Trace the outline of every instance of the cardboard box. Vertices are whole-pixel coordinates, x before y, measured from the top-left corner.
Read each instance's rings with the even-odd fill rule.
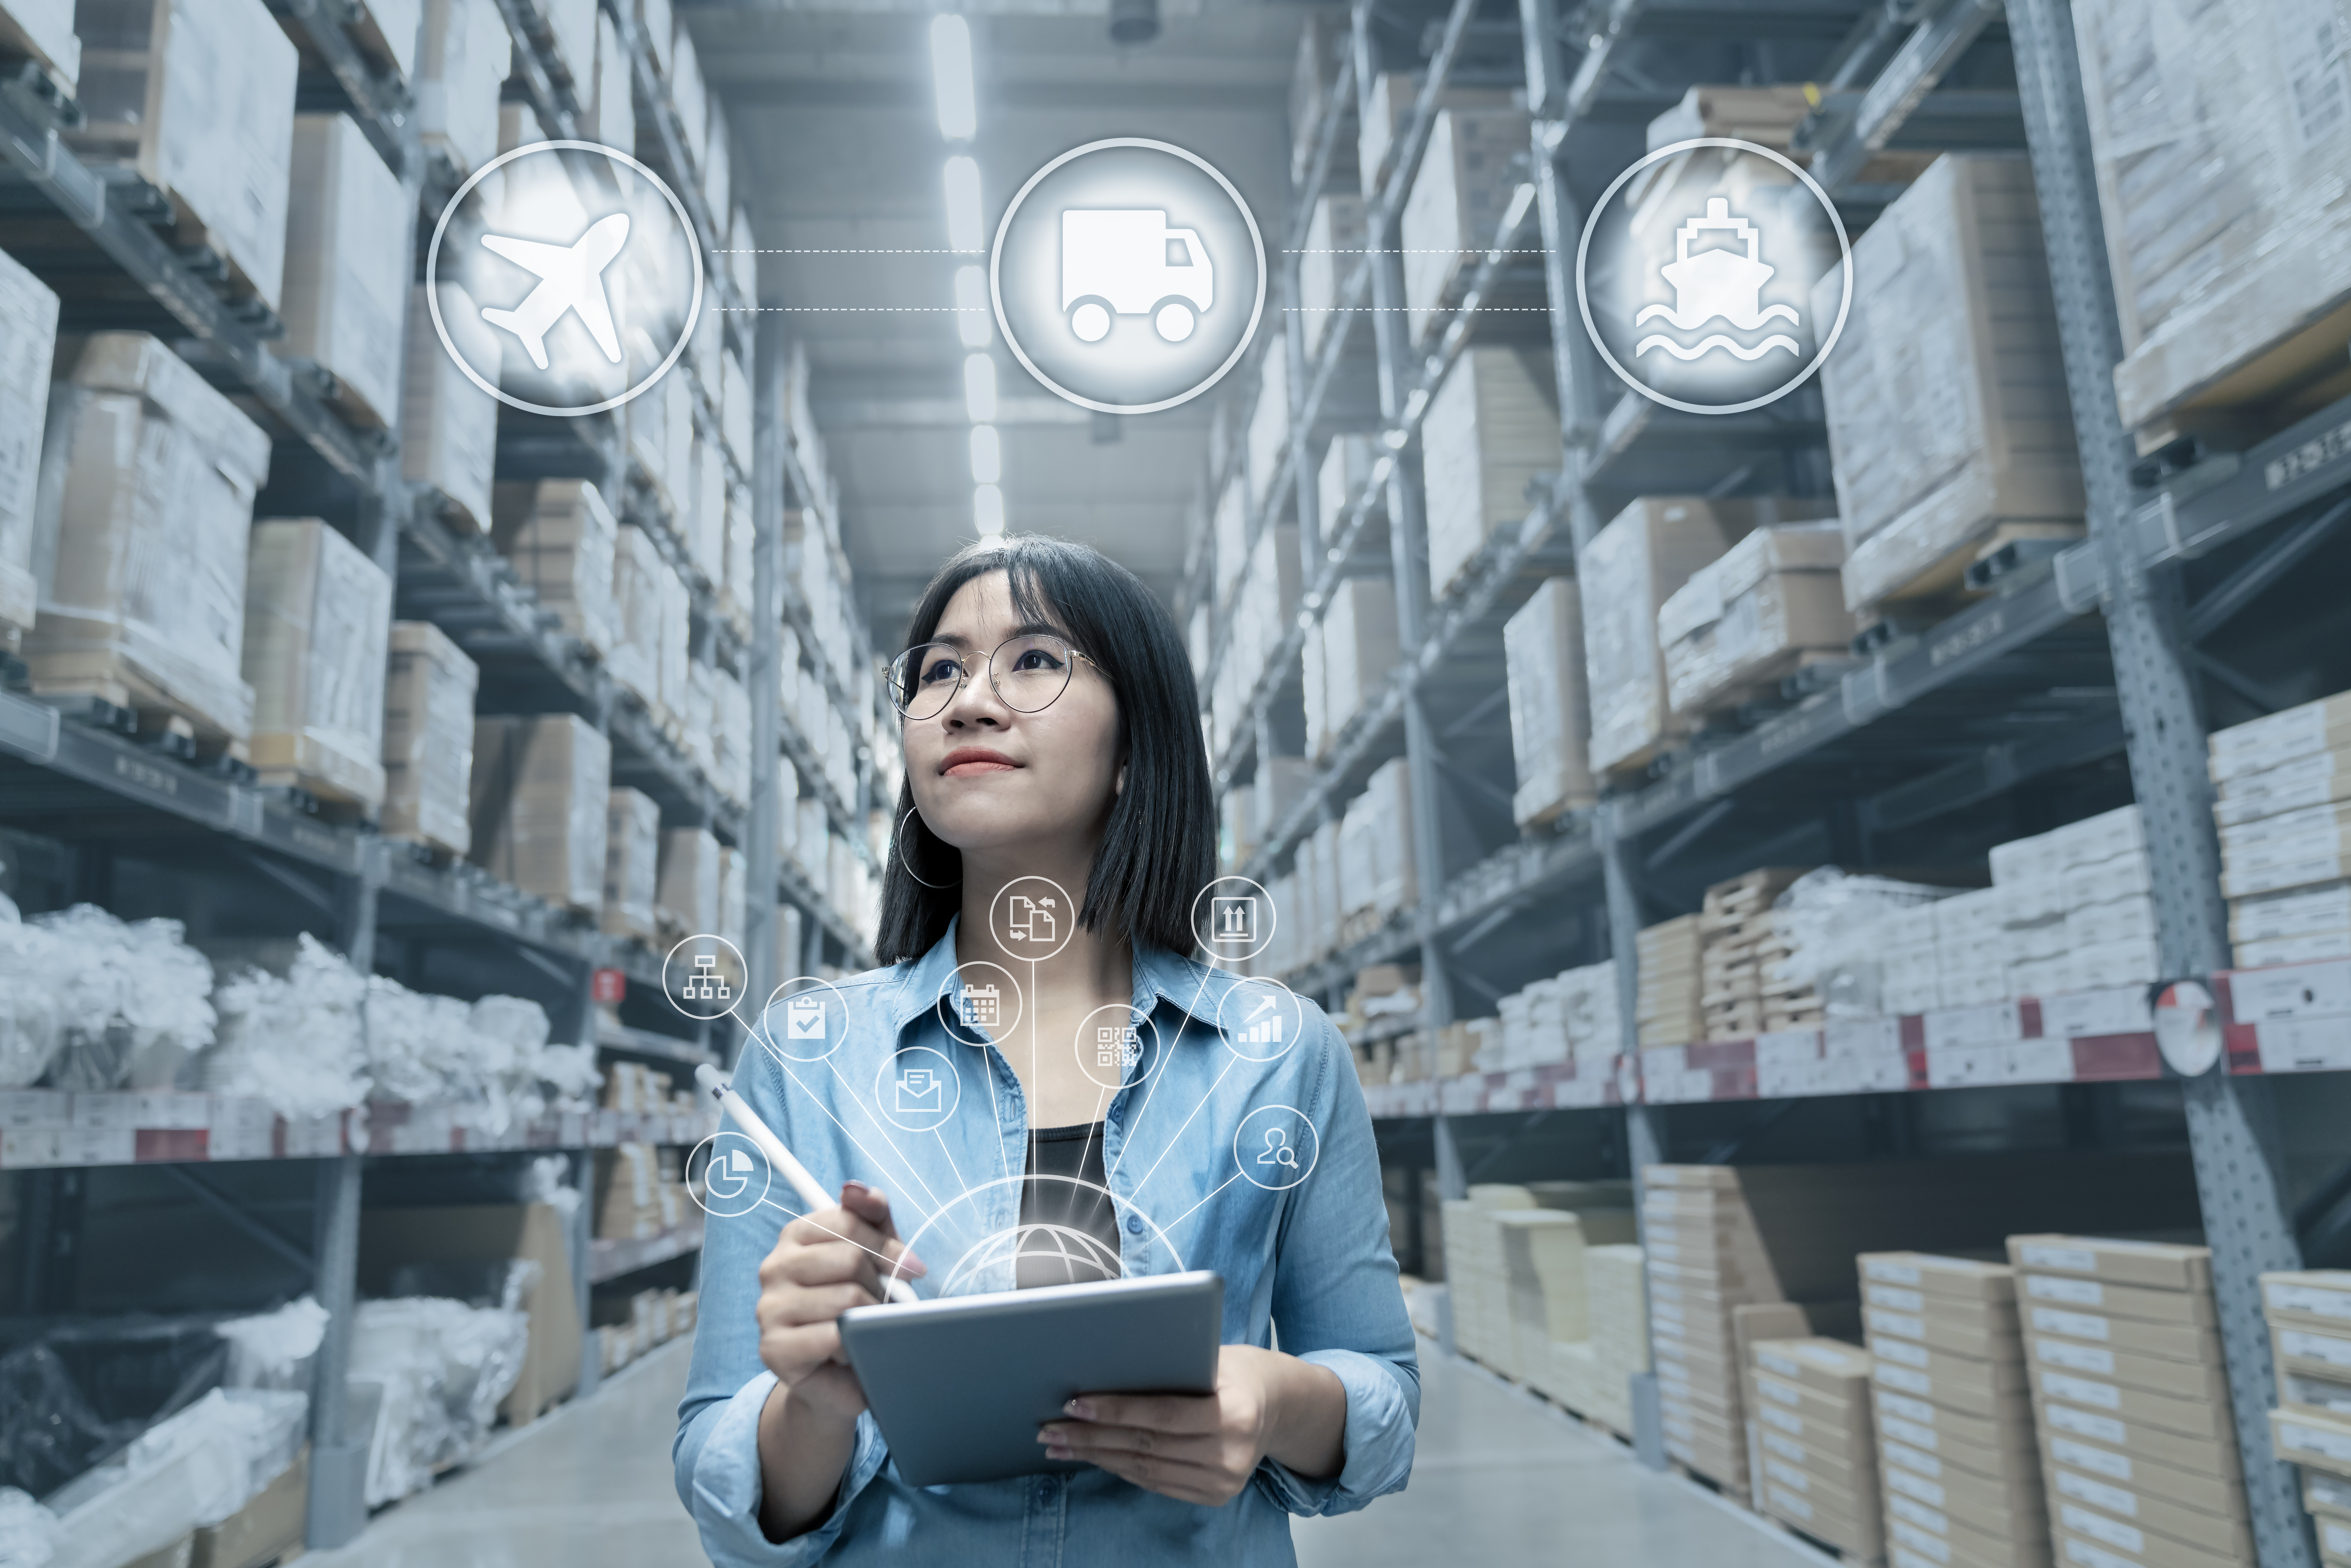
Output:
[[[523,1291],[521,1304],[529,1320],[528,1347],[520,1377],[498,1407],[509,1424],[525,1425],[576,1388],[580,1365],[582,1332],[565,1223],[551,1204],[366,1208],[362,1214],[359,1270],[360,1291],[372,1296],[390,1293],[393,1270],[405,1264],[521,1259],[538,1264],[537,1277]]]
[[[661,832],[657,890],[654,901],[657,918],[679,935],[716,932],[718,918],[719,844],[714,836],[703,828],[674,828]]]
[[[2222,1363],[2218,1333],[2200,1326],[2158,1323],[2085,1312],[2035,1301],[2027,1309],[2023,1326],[2032,1333],[2108,1347],[2133,1354],[2218,1366]]]
[[[661,837],[658,802],[636,789],[612,789],[608,797],[605,868],[600,928],[608,935],[653,940],[659,935],[655,914]]]
[[[557,905],[595,915],[601,905],[611,755],[610,741],[584,720],[569,714],[534,717],[485,717],[475,720],[469,811],[472,838],[469,858],[502,880]]]
[[[423,622],[394,622],[389,627],[382,721],[383,800],[381,827],[385,837],[423,842],[462,859],[470,848],[469,808],[477,666],[436,626]]]
[[[187,1568],[264,1568],[298,1551],[302,1544],[308,1488],[308,1446],[300,1447],[292,1463],[227,1519],[216,1524],[199,1528],[193,1537]]]
[[[2209,770],[2215,783],[2224,785],[2281,767],[2298,758],[2351,748],[2351,691],[2305,703],[2246,723],[2214,731],[2208,739]]]
[[[401,319],[412,288],[401,186],[354,120],[340,113],[296,115],[292,141],[282,305],[286,334],[272,349],[283,358],[313,362],[335,377],[337,404],[362,422],[388,428],[397,417],[401,390]]]
[[[611,655],[616,676],[622,667],[618,653],[622,617],[614,601],[617,587],[626,575],[616,564],[616,549],[629,531],[620,528],[597,485],[583,479],[551,479],[496,485],[494,496],[494,543],[543,606],[556,614],[559,627],[597,653]]]
[[[259,521],[250,532],[242,658],[244,672],[255,693],[254,731],[248,758],[266,784],[296,786],[327,799],[352,802],[371,815],[381,804],[387,785],[382,761],[387,659],[392,584],[380,567],[319,518],[301,518]]]
[[[2003,1333],[1989,1332],[1961,1319],[1956,1322],[1938,1314],[1907,1313],[1876,1305],[1865,1305],[1864,1313],[1872,1352],[1890,1354],[1881,1348],[1881,1340],[1891,1339],[1908,1348],[1921,1347],[1972,1359],[2012,1361],[2022,1359],[2022,1341],[2012,1328]],[[1891,1359],[1902,1360],[1903,1349],[1890,1351]]]
[[[1444,599],[1459,582],[1490,536],[1515,528],[1531,510],[1526,486],[1536,476],[1555,470],[1560,461],[1560,433],[1549,354],[1508,347],[1474,347],[1464,351],[1430,402],[1421,427],[1430,594],[1433,601]]]
[[[2146,1241],[2057,1235],[2024,1235],[2009,1238],[2010,1259],[2020,1272],[2076,1277],[2147,1289],[2209,1293],[2211,1288],[2210,1248]]]
[[[1929,1480],[1941,1481],[1984,1495],[2038,1495],[2042,1489],[2042,1458],[2029,1440],[2002,1448],[1984,1448],[1926,1428],[1923,1435],[1933,1446],[1926,1448],[1907,1440],[1912,1425],[1894,1419],[1906,1427],[1903,1437],[1883,1430],[1878,1437],[1879,1452],[1888,1473],[1897,1469]]]
[[[1914,1290],[1961,1302],[2011,1303],[2015,1295],[2013,1270],[2007,1265],[1970,1259],[1907,1251],[1863,1254],[1856,1259],[1856,1267],[1865,1286],[1882,1285]],[[1914,1304],[1890,1298],[1880,1303],[1910,1312],[1925,1311],[1924,1300]]]
[[[1407,326],[1413,342],[1425,345],[1452,319],[1450,309],[1489,247],[1519,183],[1513,167],[1521,166],[1530,144],[1531,120],[1522,108],[1449,109],[1436,115],[1420,164],[1397,222]],[[1557,446],[1557,416],[1552,413],[1553,446]]]
[[[1546,822],[1563,811],[1591,806],[1598,799],[1588,759],[1590,702],[1585,669],[1580,593],[1573,578],[1547,578],[1505,624],[1503,636],[1516,781],[1513,817],[1521,825]]]
[[[2217,1441],[2229,1437],[2233,1432],[2228,1403],[2199,1396],[2184,1397],[2147,1391],[2116,1381],[2037,1364],[2032,1370],[2034,1395],[2050,1401],[2105,1412],[2127,1422],[2139,1423],[2180,1435]]]
[[[2048,1462],[2095,1479],[2117,1483],[2137,1492],[2156,1494],[2210,1515],[2244,1518],[2247,1507],[2232,1454],[2224,1471],[2186,1469],[2155,1459],[2143,1451],[2127,1451],[2053,1429],[2043,1433]]]
[[[2079,1503],[2060,1500],[2053,1504],[2053,1531],[2064,1560],[2089,1568],[2113,1568],[2113,1564],[2136,1564],[2142,1568],[2253,1568],[2253,1557],[2214,1554],[2104,1515]]]
[[[1761,1511],[1823,1541],[1865,1557],[1876,1557],[1883,1548],[1883,1528],[1875,1493],[1858,1497],[1843,1493],[1776,1461],[1766,1461],[1760,1500]]]
[[[1659,607],[1658,624],[1669,705],[1676,714],[1700,715],[1729,705],[1761,690],[1774,690],[1782,679],[1809,662],[1846,656],[1855,628],[1854,618],[1844,603],[1839,570],[1845,551],[1842,526],[1833,520],[1759,528],[1697,571]]]
[[[419,128],[424,147],[449,158],[459,175],[468,174],[497,155],[500,89],[511,69],[513,40],[496,6],[480,5],[475,0],[424,0],[424,20],[413,82]]]
[[[2026,1337],[2031,1360],[2037,1365],[2109,1380],[2154,1393],[2197,1400],[2227,1402],[2228,1389],[2225,1370],[2217,1353],[2210,1360],[2186,1361],[2143,1355],[2101,1344],[2036,1333]]]
[[[467,532],[486,533],[492,528],[497,400],[466,375],[434,328],[431,297],[422,284],[412,288],[404,373],[401,448],[402,479],[437,493],[440,516]],[[501,351],[474,302],[456,284],[442,283],[438,288],[441,325],[468,363],[486,374],[496,371]]]
[[[2252,1562],[2246,1516],[2241,1509],[2225,1515],[2204,1512],[2153,1493],[2119,1485],[2087,1473],[2053,1463],[2048,1477],[2051,1507],[2070,1524],[2079,1528],[2075,1511],[2083,1508],[2116,1521],[2130,1524],[2223,1559]]]
[[[1320,197],[1311,218],[1304,249],[1299,259],[1299,288],[1306,350],[1310,362],[1321,354],[1323,335],[1333,323],[1340,291],[1361,260],[1365,231],[1365,205],[1360,194],[1337,193]],[[1326,538],[1331,519],[1325,512]]]
[[[2029,1308],[2037,1302],[2088,1310],[2115,1318],[2195,1327],[2211,1327],[2218,1322],[2210,1291],[2190,1291],[2109,1284],[2098,1281],[2033,1272],[2021,1277],[2019,1283],[2021,1303]]]
[[[2272,1271],[2260,1277],[2265,1319],[2273,1325],[2300,1326],[2335,1335],[2351,1336],[2351,1270]]]
[[[57,296],[14,259],[0,253],[0,653],[14,652],[18,635],[34,624],[38,589],[32,570],[38,481],[58,311]],[[68,6],[63,37],[73,43]]]
[[[2023,1386],[2022,1369],[2010,1363],[1979,1362],[1922,1351],[1931,1360],[1928,1370],[1888,1360],[1877,1361],[1872,1376],[1881,1388],[1935,1404],[1945,1409],[1999,1423],[2018,1420],[2030,1407]]]
[[[2136,1414],[2119,1413],[2085,1402],[2076,1404],[2050,1396],[2036,1385],[2034,1409],[2043,1435],[2062,1433],[2180,1469],[2231,1477],[2241,1475],[2233,1428],[2222,1416],[2222,1433],[2182,1433],[2174,1427],[2159,1425]]]
[[[2035,1440],[2032,1408],[2002,1404],[1997,1416],[1980,1415],[1902,1393],[1879,1383],[1873,1388],[1873,1404],[1879,1428],[1917,1448],[1940,1454],[1943,1450],[1941,1444],[1929,1438],[1950,1438],[1995,1455],[2032,1450]]]
[[[2351,1418],[2321,1416],[2303,1411],[2273,1411],[2269,1413],[2273,1449],[2277,1457],[2338,1478],[2351,1479]]]
[[[1366,197],[1376,195],[1384,186],[1381,166],[1411,120],[1423,87],[1420,73],[1401,71],[1377,74],[1370,83],[1367,110],[1359,114],[1358,152],[1359,174]],[[1439,95],[1437,107],[1441,110],[1510,107],[1514,89],[1448,86]]]
[[[8,0],[0,9],[0,45],[29,57],[52,77],[68,98],[76,93],[82,44],[75,30],[75,0]]]
[[[2351,1335],[2333,1334],[2294,1326],[2278,1325],[2271,1329],[2273,1360],[2280,1373],[2290,1371],[2313,1377],[2335,1381],[2351,1379]]]
[[[1950,1542],[1980,1560],[2001,1561],[2010,1552],[2020,1562],[2045,1560],[2048,1528],[2046,1517],[2028,1511],[1985,1511],[1959,1507],[1935,1507],[1907,1492],[1890,1490],[1885,1500],[1888,1521],[1905,1521]]]
[[[1670,709],[1656,622],[1659,609],[1697,570],[1716,559],[1754,525],[1755,504],[1692,497],[1659,497],[1636,500],[1609,521],[1582,555],[1579,577],[1592,711],[1591,764],[1598,771],[1644,764],[1667,745],[1688,733],[1688,726]]]

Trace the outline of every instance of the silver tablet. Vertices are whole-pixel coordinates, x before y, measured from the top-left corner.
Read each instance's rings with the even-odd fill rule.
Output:
[[[1036,1438],[1039,1426],[1061,1415],[1066,1402],[1081,1392],[1205,1394],[1214,1392],[1221,1329],[1222,1280],[1216,1272],[1192,1272],[852,1309],[839,1319],[844,1347],[902,1477],[914,1486],[965,1482],[1088,1468],[1073,1461],[1050,1461]]]

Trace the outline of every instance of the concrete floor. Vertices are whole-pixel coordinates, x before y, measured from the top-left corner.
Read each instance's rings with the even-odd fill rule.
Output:
[[[1582,1563],[1618,1568],[1798,1568],[1828,1561],[1685,1482],[1642,1469],[1626,1452],[1477,1370],[1445,1359],[1424,1339],[1423,1400],[1417,1461],[1409,1489],[1351,1516],[1296,1521],[1293,1534],[1302,1568],[1426,1568],[1451,1563]],[[303,1568],[651,1568],[703,1562],[695,1534],[672,1491],[669,1444],[688,1355],[682,1341],[632,1366],[589,1400],[563,1408],[436,1487],[378,1514],[360,1540],[338,1552],[306,1555]]]

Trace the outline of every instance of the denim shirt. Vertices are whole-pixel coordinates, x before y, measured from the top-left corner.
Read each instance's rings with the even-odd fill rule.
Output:
[[[913,1487],[902,1479],[874,1419],[863,1414],[835,1504],[819,1527],[780,1544],[763,1534],[758,1424],[775,1381],[758,1356],[758,1268],[800,1203],[778,1176],[769,1204],[706,1223],[695,1346],[674,1451],[678,1491],[718,1568],[827,1563],[1058,1565],[1069,1563],[1293,1563],[1287,1515],[1349,1512],[1406,1483],[1419,1406],[1417,1362],[1393,1256],[1372,1130],[1350,1051],[1321,1010],[1301,998],[1292,1046],[1240,1045],[1239,1005],[1219,1029],[1218,1009],[1237,978],[1164,951],[1137,948],[1133,967],[1138,1055],[1104,1073],[1104,1165],[1119,1217],[1121,1261],[1128,1276],[1209,1269],[1224,1277],[1222,1342],[1280,1349],[1333,1372],[1345,1388],[1344,1466],[1335,1479],[1307,1479],[1268,1458],[1237,1497],[1214,1509],[1144,1491],[1098,1469],[956,1486]],[[1027,1021],[1006,1017],[1000,1045],[977,1044],[936,1005],[956,967],[954,928],[925,957],[837,983],[848,1026],[840,1047],[820,1061],[787,1061],[754,1040],[745,1046],[733,1084],[829,1192],[853,1177],[889,1193],[898,1230],[930,1269],[917,1291],[928,1297],[959,1270],[992,1266],[981,1241],[1018,1228],[1029,1131],[1024,1092],[1003,1051],[1034,1049]],[[914,1134],[879,1113],[904,1062],[952,1074],[946,1123]],[[1284,1145],[1311,1161],[1301,1179],[1276,1175]]]

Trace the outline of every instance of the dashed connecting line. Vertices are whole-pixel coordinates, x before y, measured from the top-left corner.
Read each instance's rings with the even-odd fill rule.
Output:
[[[1389,307],[1353,306],[1298,307],[1283,307],[1288,311],[1332,313],[1348,311],[1432,314],[1462,309],[1458,306],[1420,306]],[[1550,307],[1479,306],[1478,314],[1505,312],[1549,312]]]
[[[733,248],[715,247],[709,253],[715,255],[935,255],[977,256],[987,255],[987,251],[936,248],[851,248],[787,247],[767,248],[739,247]]]
[[[1513,247],[1496,252],[1490,247],[1439,247],[1369,249],[1358,247],[1307,247],[1284,250],[1285,255],[1482,255],[1492,254],[1513,255],[1544,255],[1541,247]]]
[[[905,306],[874,307],[796,306],[723,306],[712,308],[715,311],[725,313],[954,313],[986,312],[988,307],[925,307]]]

